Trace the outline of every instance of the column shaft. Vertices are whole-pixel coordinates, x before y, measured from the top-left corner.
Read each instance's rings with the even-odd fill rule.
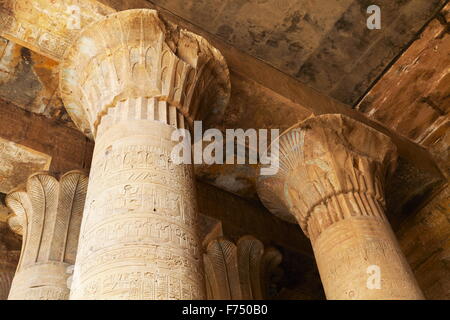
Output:
[[[369,195],[354,193],[345,193],[329,199],[326,203],[316,207],[308,224],[308,229],[321,279],[328,299],[338,300],[355,299],[367,299],[371,300],[388,298],[393,299],[423,299],[422,293],[390,227],[378,202]],[[323,227],[324,231],[320,232]]]
[[[191,165],[175,165],[169,160],[173,144],[170,137],[175,127],[150,119],[162,114],[159,110],[160,104],[154,99],[139,98],[125,101],[122,106],[110,109],[110,114],[103,119],[98,131],[90,177],[85,214],[81,234],[71,299],[142,299],[149,300],[172,299],[201,299],[205,297],[203,274],[200,258],[200,249],[197,228],[197,213],[193,172]],[[172,117],[175,122],[182,118]]]

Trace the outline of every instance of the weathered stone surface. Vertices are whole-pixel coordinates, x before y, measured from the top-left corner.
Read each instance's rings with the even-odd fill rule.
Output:
[[[21,59],[20,51],[21,47],[15,43],[2,38],[0,38],[0,53],[1,51],[0,60],[0,83],[2,86],[6,83],[12,78],[14,77],[15,70],[19,63]]]
[[[35,53],[8,40],[0,37],[0,98],[10,101],[24,109],[59,121],[63,121],[67,126],[73,126],[70,119],[65,111],[57,89],[59,80],[57,76],[58,73],[57,62],[43,56]]]
[[[68,268],[75,263],[82,215],[85,201],[88,179],[84,173],[77,171],[71,171],[62,176],[59,180],[47,173],[36,173],[27,180],[26,188],[19,188],[9,193],[6,198],[6,203],[13,213],[8,219],[8,224],[13,231],[23,236],[23,242],[19,264],[14,278],[9,296],[10,300],[66,300],[69,296],[69,289],[67,281],[69,276]]]
[[[0,193],[0,222],[6,222],[9,214],[9,209],[5,206],[3,204],[3,200],[6,194]]]
[[[259,201],[250,201],[224,191],[201,181],[197,181],[197,191],[199,208],[199,212],[205,215],[212,217],[221,221],[224,234],[231,239],[236,240],[243,236],[250,234],[256,237],[261,241],[265,243],[277,245],[308,256],[312,256],[312,251],[311,246],[308,240],[297,225],[291,224],[279,219],[272,215],[267,210]]]
[[[450,133],[448,119],[449,93],[449,62],[450,38],[448,32],[450,5],[447,5],[436,18],[431,21],[420,35],[389,69],[367,94],[357,107],[359,111],[363,112],[368,116],[427,148],[448,180],[449,172],[449,155]],[[425,199],[413,202],[410,208],[410,214],[397,232],[398,239],[407,259],[411,266],[426,298],[431,299],[449,299],[449,275],[448,259],[450,222],[449,217],[450,212],[447,186],[442,191],[433,193],[428,198],[436,197],[430,201]],[[404,189],[410,184],[401,184],[396,190]],[[424,208],[420,203],[428,203]]]
[[[55,123],[44,117],[29,113],[11,104],[0,100],[0,107],[2,111],[2,117],[0,117],[0,136],[11,141],[19,142],[32,149],[52,156],[50,171],[60,173],[80,168],[89,169],[92,159],[93,144],[78,131]],[[251,202],[199,181],[197,187],[197,193],[202,214],[226,221],[224,228],[228,234],[237,235],[243,235],[249,232],[266,241],[270,239],[279,245],[290,246],[294,251],[307,252],[311,251],[310,245],[298,227],[290,225],[273,217],[260,203]],[[254,224],[252,219],[262,219],[264,223]],[[4,209],[4,214],[0,216],[5,221],[8,210]],[[252,172],[252,179],[254,179],[255,172]],[[272,228],[265,228],[268,224]],[[27,181],[25,179],[18,184]],[[217,207],[217,203],[222,204]]]
[[[415,215],[406,220],[398,232],[397,235],[399,242],[424,294],[427,299],[431,299],[450,300],[450,215],[449,211],[450,199],[450,192],[448,187],[443,190],[429,203]]]
[[[387,216],[398,236],[426,297],[447,298],[448,293],[446,260],[448,219],[448,200],[442,196],[417,213],[418,209],[442,187],[443,179],[434,162],[448,178],[448,155],[447,76],[448,8],[438,15],[377,83],[357,108],[376,122],[371,122],[359,113],[302,85],[288,74],[306,79],[309,84],[323,88],[342,101],[355,101],[382,72],[423,23],[431,17],[443,1],[382,2],[382,32],[365,30],[365,2],[351,1],[329,4],[329,12],[316,4],[306,3],[298,10],[294,10],[300,2],[286,2],[275,8],[271,1],[237,3],[192,1],[179,2],[132,0],[119,1],[104,0],[105,8],[94,1],[81,3],[81,27],[116,10],[140,7],[160,8],[165,19],[206,37],[227,58],[231,71],[231,102],[223,117],[212,124],[218,128],[279,128],[284,130],[313,114],[342,113],[364,122],[393,138],[400,154],[396,174],[386,187]],[[90,165],[92,146],[82,135],[66,128],[69,123],[58,93],[58,62],[7,41],[0,40],[0,97],[13,102],[26,110],[50,117],[46,119],[20,110],[7,103],[1,103],[0,137],[53,157],[51,167],[59,172]],[[199,211],[217,217],[225,217],[222,229],[236,241],[240,235],[251,233],[265,239],[265,243],[275,243],[307,255],[311,249],[297,225],[289,225],[267,214],[258,203],[252,203],[207,186],[199,188]],[[35,6],[29,6],[29,1],[8,1],[1,5],[14,3],[20,25],[13,23],[1,31],[14,31],[21,44],[48,55],[65,47],[80,30],[68,30],[77,9],[68,10],[75,1],[35,1]],[[253,166],[201,166],[196,168],[196,175],[207,182],[247,198],[255,198]],[[313,262],[302,255],[297,266],[288,261],[291,276],[284,278],[282,297],[304,297],[321,298],[319,281],[297,283],[301,277],[315,279],[309,268],[314,268]],[[426,150],[409,143],[407,139],[420,143]],[[214,25],[223,20],[223,16],[228,17],[218,30]],[[211,190],[220,195],[209,200]],[[251,55],[239,52],[239,47]],[[254,56],[261,57],[264,61],[255,60]],[[14,173],[5,180],[17,177]],[[317,41],[325,34],[324,41]],[[120,108],[129,106],[121,103]]]
[[[117,10],[123,10],[132,7],[147,7],[160,9],[165,18],[208,38],[224,55],[230,67],[233,86],[230,107],[225,110],[224,118],[210,125],[220,128],[252,127],[257,128],[268,128],[277,127],[283,130],[304,119],[311,114],[342,113],[374,126],[358,113],[353,112],[348,106],[320,94],[295,79],[256,59],[237,50],[219,38],[172,13],[146,1],[137,0],[135,1],[103,1],[104,4]],[[212,166],[210,169],[202,168],[196,171],[199,176],[211,183],[228,191],[247,197],[255,197],[254,181],[251,167]],[[392,136],[398,147],[400,155],[411,161],[412,166],[418,166],[420,170],[428,170],[430,160],[423,156],[423,151],[395,137],[395,132],[382,131]],[[421,201],[439,182],[429,182],[419,178],[409,185],[420,186],[417,190],[412,190],[414,195],[412,201]],[[68,116],[59,111],[57,94],[55,96],[55,108],[50,107],[53,103],[49,104],[50,109],[49,114],[54,114],[64,120]],[[64,24],[57,24],[52,31],[58,34],[66,32]],[[66,10],[72,1],[66,1],[51,10]],[[40,75],[48,73],[48,69],[44,67],[35,72]],[[400,198],[405,199],[405,203],[410,202],[408,195],[401,194]],[[28,32],[33,34],[33,25],[26,25]],[[418,9],[413,6],[408,9],[409,14]],[[102,12],[102,6],[97,3],[99,7],[93,12]],[[81,26],[90,19],[81,19]],[[440,175],[435,170],[430,176]],[[35,38],[30,37],[31,48]],[[375,127],[379,130],[383,130],[382,126]],[[81,5],[80,10],[87,9]],[[93,13],[82,13],[88,16]],[[50,16],[55,13],[47,12]],[[45,79],[45,75],[38,78]],[[290,117],[283,117],[287,113]]]
[[[83,135],[78,130],[66,127],[57,122],[52,121],[45,117],[30,113],[12,104],[0,99],[0,108],[1,112],[0,121],[0,139],[9,141],[8,144],[14,144],[23,146],[28,150],[33,150],[44,157],[51,157],[50,171],[60,174],[72,170],[89,168],[92,156],[93,144]],[[23,175],[18,171],[16,176],[10,176],[11,181],[7,184],[16,186],[25,182],[26,176],[20,182],[16,178]],[[38,165],[37,171],[43,169],[38,162],[34,162],[33,166]],[[5,161],[9,155],[5,152]],[[21,169],[16,167],[16,171]]]
[[[450,57],[448,53],[450,49],[450,36],[448,32],[448,26],[450,22],[443,17],[450,9],[450,4],[444,8],[440,17],[432,20],[420,35],[389,69],[358,105],[357,110],[363,112],[373,119],[396,131],[400,134],[424,146],[430,146],[439,140],[449,129],[448,113],[450,105]]]
[[[262,201],[274,214],[293,222],[297,220],[305,234],[310,238],[325,291],[328,299],[419,299],[424,298],[407,263],[384,214],[385,207],[384,194],[385,180],[395,167],[396,155],[395,147],[388,137],[360,123],[340,115],[326,115],[308,119],[285,133],[279,139],[280,161],[280,170],[275,176],[260,176],[258,180],[258,192]],[[376,289],[369,287],[367,271],[370,266],[375,266],[381,270],[380,287]]]
[[[3,4],[2,14],[9,16],[5,19],[3,35],[22,44],[32,42],[31,48],[57,60],[62,57],[64,49],[70,42],[70,37],[80,29],[73,27],[74,18],[73,6],[78,7],[81,28],[100,16],[108,14],[114,10],[124,10],[134,8],[151,8],[168,11],[207,31],[224,43],[228,43],[242,51],[266,62],[277,69],[306,83],[348,104],[353,104],[364,94],[374,81],[428,20],[434,16],[446,0],[417,0],[405,2],[395,2],[388,0],[379,0],[374,3],[382,7],[382,30],[369,30],[366,26],[367,15],[366,10],[369,5],[374,4],[363,1],[347,0],[328,2],[325,10],[322,2],[290,1],[276,2],[272,0],[264,1],[177,1],[157,0],[153,1],[135,0],[118,1],[114,0],[90,1],[81,2],[73,0],[58,1],[40,0],[29,4],[29,0],[16,2],[9,0]],[[52,27],[59,29],[58,33],[49,32],[48,20],[54,22]],[[15,19],[9,15],[14,11],[19,13]],[[29,16],[37,17],[34,22]]]
[[[158,8],[165,9],[187,20],[246,53],[262,60],[279,70],[347,104],[354,104],[367,90],[389,64],[402,50],[428,20],[435,15],[446,0],[424,0],[402,1],[383,0],[371,1],[347,0],[322,2],[302,0],[277,1],[273,0],[253,1],[218,0],[210,1],[150,0]],[[382,30],[369,30],[366,26],[368,6],[378,4],[381,8]],[[128,1],[102,0],[102,2],[122,9],[129,4],[140,5],[143,1]]]
[[[13,278],[16,270],[19,259],[20,253],[20,242],[17,238],[13,236],[11,231],[8,228],[7,223],[0,218],[0,300],[7,300]],[[1,214],[2,206],[0,203],[0,216]]]
[[[28,176],[37,171],[49,169],[52,158],[48,155],[34,150],[13,142],[0,138],[0,193],[6,193],[25,181]]]
[[[66,49],[69,45],[74,36],[78,34],[82,27],[90,23],[107,14],[115,11],[96,2],[71,0],[63,1],[37,0],[23,0],[19,1],[11,0],[5,0],[1,2],[0,11],[1,19],[0,28],[3,36],[21,45],[31,46],[32,50],[42,53],[48,57],[57,60],[61,59]],[[52,31],[56,29],[60,31],[56,33]]]
[[[108,108],[128,99],[142,98],[150,101],[138,102],[149,104],[149,109],[139,109],[142,114],[135,114],[134,117],[161,121],[177,127],[185,127],[176,116],[176,110],[188,121],[187,128],[194,120],[201,119],[205,121],[210,117],[218,117],[223,113],[229,101],[230,84],[228,70],[224,59],[218,50],[210,46],[204,39],[161,20],[153,10],[130,10],[111,15],[84,29],[72,47],[66,52],[64,60],[60,67],[62,72],[60,86],[66,108],[79,129],[89,135],[94,135],[103,115],[108,114]],[[107,32],[116,29],[115,33]]]

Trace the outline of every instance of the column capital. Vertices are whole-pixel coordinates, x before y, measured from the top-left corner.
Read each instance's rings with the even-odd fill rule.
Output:
[[[293,223],[298,221],[305,234],[310,238],[311,234],[310,219],[313,213],[322,215],[314,231],[316,235],[335,222],[364,212],[368,215],[373,213],[383,215],[384,199],[384,183],[387,175],[395,169],[396,157],[396,147],[387,136],[363,124],[345,116],[336,114],[328,114],[310,118],[287,130],[279,137],[279,159],[280,168],[277,174],[272,176],[259,176],[257,186],[258,193],[262,201],[268,209],[281,218]]]
[[[61,95],[67,110],[79,129],[92,138],[95,137],[98,126],[110,108],[120,106],[122,119],[146,119],[160,121],[178,127],[178,113],[190,123],[196,120],[207,120],[222,113],[229,101],[230,89],[229,72],[223,56],[203,38],[163,20],[154,10],[144,9],[134,9],[111,14],[84,28],[65,54],[60,71],[60,85]]]

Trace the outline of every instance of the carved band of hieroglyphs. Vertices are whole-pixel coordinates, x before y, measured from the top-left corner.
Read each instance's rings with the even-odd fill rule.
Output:
[[[280,154],[280,170],[275,176],[260,176],[258,180],[258,193],[262,201],[274,214],[293,223],[298,222],[306,236],[310,238],[327,299],[422,299],[423,295],[401,251],[384,213],[385,208],[384,187],[386,178],[395,170],[397,157],[396,148],[388,136],[348,117],[336,114],[327,114],[309,118],[286,131],[279,138]],[[370,275],[366,271],[374,266],[382,272],[379,279],[381,289],[373,290],[367,283]]]
[[[185,300],[198,299],[202,298],[202,290],[196,284],[186,280],[183,276],[179,277],[169,274],[163,273],[157,270],[148,271],[120,272],[104,274],[97,278],[82,284],[80,290],[84,298],[91,299],[101,297],[112,299],[137,299],[166,300],[170,299]]]
[[[220,116],[228,103],[230,91],[229,73],[222,55],[204,39],[163,20],[152,10],[137,9],[111,14],[84,28],[68,50],[61,64],[60,81],[61,97],[73,121],[87,136],[96,140],[85,212],[83,222],[71,296],[75,298],[179,299],[201,298],[205,296],[203,273],[201,266],[195,185],[192,166],[172,164],[170,155],[174,145],[171,136],[175,128],[185,128],[185,122]],[[147,256],[119,254],[123,249],[141,254],[142,250],[156,259],[150,261]],[[82,266],[89,261],[95,263],[87,269]],[[155,254],[151,251],[156,247],[160,248]]]
[[[188,190],[184,190],[184,192],[175,192],[163,185],[164,184],[141,183],[139,184],[128,184],[116,186],[102,191],[102,196],[98,197],[94,200],[87,199],[86,220],[89,221],[89,225],[93,225],[106,218],[112,218],[117,217],[125,213],[143,213],[145,214],[150,213],[155,216],[163,217],[175,223],[181,223],[187,226],[192,226],[196,224],[197,214],[192,205],[192,200],[194,200],[194,196],[192,192]]]
[[[179,184],[183,182],[190,182],[193,177],[191,170],[186,166],[180,165],[176,165],[171,161],[170,152],[159,147],[148,145],[131,145],[121,146],[116,144],[108,147],[104,151],[104,157],[94,157],[92,168],[95,168],[91,175],[91,180],[95,180],[102,179],[103,183],[105,178],[117,181],[117,178],[123,178],[127,181],[134,181],[145,180],[154,177],[165,181],[157,181],[168,186],[184,188],[186,186]],[[151,142],[152,137],[147,137]]]
[[[171,222],[164,220],[159,217],[150,214],[135,217],[127,215],[126,218],[111,219],[94,227],[89,227],[84,230],[82,237],[88,234],[79,247],[79,251],[80,259],[84,259],[83,256],[101,249],[107,247],[129,243],[136,245],[140,243],[164,245],[170,247],[183,249],[187,254],[194,255],[199,254],[198,241],[194,231],[188,228],[184,228]]]

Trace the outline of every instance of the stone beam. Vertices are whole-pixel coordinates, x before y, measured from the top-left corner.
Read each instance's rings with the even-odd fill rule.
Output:
[[[48,118],[31,113],[20,108],[11,103],[0,99],[0,107],[1,111],[0,124],[0,138],[38,153],[42,155],[46,155],[51,158],[51,162],[49,166],[44,166],[39,170],[50,170],[57,173],[62,173],[70,170],[79,169],[88,169],[92,155],[93,143],[83,136],[78,130],[63,126],[48,119]],[[0,177],[0,182],[4,179],[10,179],[7,177]],[[15,184],[24,182],[14,181]],[[20,171],[24,168],[18,168]]]
[[[224,235],[235,240],[247,234],[253,235],[266,244],[278,245],[303,254],[312,257],[312,249],[309,241],[303,233],[298,225],[289,223],[275,217],[259,202],[245,200],[239,197],[217,188],[209,184],[197,180],[197,191],[199,210],[202,214],[212,217],[221,221]]]
[[[229,127],[258,128],[279,128],[283,131],[312,115],[341,114],[360,122],[388,136],[396,146],[399,157],[399,164],[392,180],[387,188],[389,195],[387,200],[390,214],[389,218],[395,230],[405,216],[412,213],[415,209],[417,203],[421,203],[435,195],[441,188],[445,180],[441,171],[437,166],[434,159],[426,149],[411,141],[410,137],[397,132],[396,128],[386,125],[377,119],[371,118],[347,105],[325,95],[256,58],[244,53],[215,36],[184,19],[159,6],[144,0],[131,0],[125,1],[99,0],[104,4],[123,11],[129,7],[145,7],[157,10],[160,15],[182,27],[190,30],[204,37],[222,53],[227,62],[230,72],[232,87],[230,106],[239,116],[232,115],[240,120],[230,122],[225,119],[225,123],[233,125]],[[248,177],[253,168],[249,166],[240,166],[239,171],[227,166],[215,166],[214,170],[205,170],[204,175],[207,179],[214,176],[214,172],[220,172],[221,176],[234,177],[240,181],[248,180],[251,184],[251,190],[244,192],[251,195],[254,181]],[[414,186],[415,190],[406,191],[404,187],[406,180],[408,185]],[[419,176],[425,177],[428,182],[420,181]],[[250,109],[243,111],[240,104],[244,105]],[[220,187],[233,192],[222,185],[214,183]],[[443,12],[448,17],[448,6]],[[266,105],[265,101],[270,99],[270,104]],[[409,195],[403,194],[405,190]],[[198,168],[200,172],[204,168]]]

